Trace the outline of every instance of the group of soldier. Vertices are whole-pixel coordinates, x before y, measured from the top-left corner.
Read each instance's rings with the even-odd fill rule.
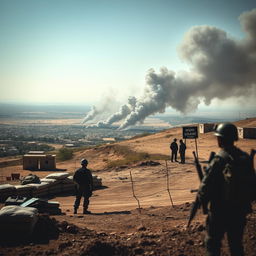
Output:
[[[255,171],[253,167],[253,159],[246,153],[235,146],[234,142],[238,140],[238,134],[236,126],[230,123],[223,123],[218,125],[215,130],[215,134],[220,151],[211,159],[199,188],[198,195],[201,204],[207,207],[208,211],[206,221],[206,233],[205,244],[207,256],[220,256],[221,242],[226,232],[231,256],[243,256],[244,252],[242,240],[246,221],[246,215],[252,211],[251,205],[252,201],[256,200],[256,178]],[[77,185],[76,199],[74,205],[74,214],[76,214],[82,197],[84,197],[83,210],[83,214],[90,214],[90,211],[88,211],[89,199],[92,195],[93,187],[93,181],[91,172],[87,167],[88,163],[86,159],[82,159],[81,163],[82,167],[75,172],[74,179]],[[171,157],[171,161],[178,162],[177,157],[178,148],[177,139],[174,139],[170,146],[172,152]],[[185,155],[186,145],[180,139],[179,151],[181,159],[181,163],[185,163]]]
[[[177,140],[175,137],[173,141],[170,145],[171,153],[171,162],[178,162],[177,158],[177,154],[179,151],[180,157],[181,162],[180,160],[181,165],[182,164],[185,164],[185,157],[186,145],[181,138],[179,142],[180,143],[178,147]]]

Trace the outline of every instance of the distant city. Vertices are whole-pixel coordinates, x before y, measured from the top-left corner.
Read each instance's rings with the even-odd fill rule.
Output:
[[[154,133],[161,130],[192,123],[203,123],[227,121],[234,121],[239,119],[243,119],[250,116],[243,116],[239,113],[234,116],[229,115],[220,117],[213,114],[205,116],[202,113],[198,115],[188,116],[170,113],[158,115],[152,117],[145,120],[145,123],[130,127],[124,130],[119,130],[114,126],[111,128],[87,128],[85,123],[82,126],[81,122],[90,108],[88,106],[38,105],[34,106],[30,105],[0,104],[0,157],[20,155],[24,154],[32,150],[37,150],[50,151],[55,150],[56,145],[73,148],[77,147],[92,146],[120,141],[134,137]]]

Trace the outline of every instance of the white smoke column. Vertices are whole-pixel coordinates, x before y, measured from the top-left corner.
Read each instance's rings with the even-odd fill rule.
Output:
[[[240,22],[247,36],[242,40],[236,40],[229,38],[226,32],[217,28],[208,26],[203,26],[193,27],[185,36],[180,48],[180,54],[183,59],[191,65],[191,71],[176,74],[166,68],[162,68],[158,75],[152,68],[148,73],[146,77],[146,85],[143,97],[138,101],[134,110],[129,114],[119,129],[123,129],[138,122],[143,122],[147,116],[157,113],[162,113],[169,106],[183,113],[195,111],[202,100],[209,105],[214,98],[222,99],[223,100],[232,97],[246,97],[250,96],[255,97],[256,73],[256,9],[245,13],[240,16]]]
[[[89,121],[97,118],[98,120],[107,114],[115,112],[119,104],[113,92],[110,91],[111,95],[102,95],[102,99],[101,99],[99,104],[96,105],[98,106],[93,106],[81,123],[83,124]]]
[[[83,120],[82,123],[83,124],[95,118],[96,115],[100,113],[99,112],[95,106],[92,106],[92,109],[91,109]]]
[[[123,105],[117,113],[115,113],[111,116],[105,121],[101,121],[96,124],[97,125],[89,126],[91,127],[106,128],[111,126],[114,122],[118,122],[118,121],[122,120],[128,116],[131,112],[135,110],[137,100],[136,97],[132,96],[128,98],[128,104]]]

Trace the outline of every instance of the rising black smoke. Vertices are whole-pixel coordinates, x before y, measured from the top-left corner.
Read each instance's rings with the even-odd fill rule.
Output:
[[[122,129],[143,121],[150,115],[164,112],[167,107],[171,107],[182,113],[188,113],[196,110],[201,101],[209,105],[213,99],[219,99],[224,100],[233,97],[241,97],[256,96],[256,9],[242,14],[239,18],[240,22],[245,33],[245,37],[241,40],[236,40],[228,36],[226,32],[215,27],[207,26],[199,26],[191,28],[185,35],[182,43],[179,48],[179,53],[182,59],[188,63],[191,67],[190,71],[176,73],[163,67],[158,74],[151,68],[146,76],[146,84],[143,96],[137,101],[134,109],[129,113],[125,111],[126,116],[121,117],[125,119],[119,129]]]

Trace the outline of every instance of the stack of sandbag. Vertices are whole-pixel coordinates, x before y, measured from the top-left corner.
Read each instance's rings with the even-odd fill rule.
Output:
[[[16,191],[16,195],[19,196],[27,197],[31,197],[33,196],[33,192],[35,189],[34,187],[27,184],[28,185],[15,185]]]
[[[10,195],[14,195],[16,193],[16,189],[15,186],[8,184],[2,184],[4,185],[0,185],[0,202],[4,202]]]
[[[24,185],[32,183],[39,184],[40,184],[40,178],[36,175],[32,174],[28,174],[28,175],[24,177],[21,181],[21,185]]]
[[[31,198],[20,205],[20,206],[25,207],[33,207],[37,209],[39,213],[47,213],[53,215],[57,215],[61,214],[61,209],[58,207],[60,206],[59,202],[55,201],[50,201],[38,198]]]
[[[51,195],[55,195],[61,193],[74,193],[76,185],[73,180],[73,176],[66,172],[61,172],[59,173],[52,173],[48,175],[44,178],[40,180],[36,175],[31,174],[26,176],[22,181],[22,185],[15,185],[15,186],[8,184],[0,185],[0,202],[4,202],[9,196],[21,196],[30,198],[33,197],[45,197]],[[102,179],[96,175],[93,176],[94,189],[100,188],[102,185]]]
[[[32,193],[34,197],[40,197],[47,196],[49,193],[49,183],[43,182],[39,183],[41,184],[33,184],[35,183],[28,184],[29,187],[30,185],[33,189]]]
[[[44,178],[40,180],[42,181],[40,182],[48,183],[48,191],[49,195],[53,195],[57,194],[61,192],[59,187],[58,184],[59,184],[61,180],[59,180],[51,178]]]
[[[98,188],[102,187],[102,178],[101,178],[96,175],[92,175],[93,179],[93,184],[94,188]]]
[[[35,225],[38,219],[38,217],[37,213],[38,213],[37,209],[30,207],[25,207],[10,205],[11,206],[6,206],[1,209],[0,212],[0,236],[1,240],[12,239],[10,240],[18,239],[22,240],[28,236],[32,234]]]
[[[102,178],[101,178],[96,175],[92,175],[93,179],[93,183],[94,189],[96,189],[102,187]],[[73,176],[69,176],[68,179],[73,182]]]
[[[55,179],[56,181],[56,183],[54,183],[54,187],[53,188],[56,193],[70,192],[74,192],[75,188],[75,185],[72,179],[69,178],[69,173],[53,173],[46,176],[45,179]]]
[[[71,193],[75,192],[76,185],[73,180],[73,177],[70,177],[70,176],[62,180],[61,184],[62,188],[62,192],[73,192]]]

